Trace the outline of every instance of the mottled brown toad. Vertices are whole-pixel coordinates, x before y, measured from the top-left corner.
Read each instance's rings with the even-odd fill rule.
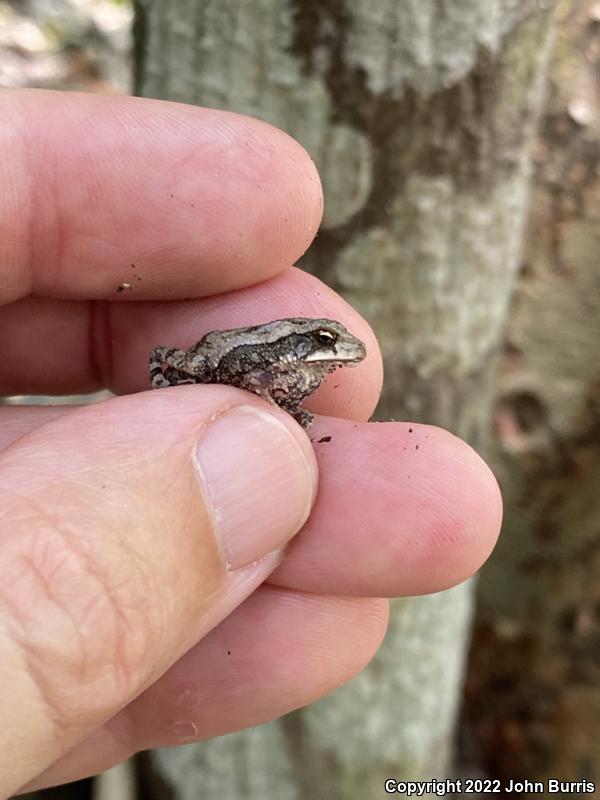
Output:
[[[340,366],[357,364],[366,356],[365,345],[337,321],[327,319],[287,318],[260,325],[208,333],[188,350],[158,346],[151,353],[149,367],[152,388],[160,388],[188,383],[226,384],[253,392],[290,413],[306,430],[312,422],[312,415],[300,406],[304,399],[317,389],[326,376]]]

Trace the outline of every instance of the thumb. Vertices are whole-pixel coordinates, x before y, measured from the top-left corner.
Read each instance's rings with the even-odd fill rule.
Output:
[[[214,386],[185,386],[120,398],[69,412],[15,442],[0,455],[0,662],[4,689],[11,688],[0,704],[1,796],[14,792],[129,702],[250,594],[279,562],[278,550],[299,530],[309,514],[316,490],[316,463],[308,438],[288,415],[239,390]]]

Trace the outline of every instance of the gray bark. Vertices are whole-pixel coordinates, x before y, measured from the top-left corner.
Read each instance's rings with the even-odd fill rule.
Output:
[[[497,435],[494,442],[493,458],[506,502],[504,533],[494,557],[484,570],[465,710],[488,772],[504,780],[508,773],[536,779],[585,777],[600,780],[600,687],[598,665],[600,634],[600,278],[600,128],[598,55],[600,40],[597,3],[585,0],[576,4],[561,25],[561,41],[550,70],[551,91],[536,148],[536,176],[521,271],[509,320],[495,415]]]
[[[366,316],[379,336],[386,364],[386,384],[378,416],[404,417],[445,425],[481,448],[490,417],[493,369],[515,277],[528,188],[530,148],[551,37],[553,3],[535,0],[420,0],[369,2],[365,0],[257,0],[251,3],[211,0],[138,0],[136,84],[140,94],[228,109],[261,117],[290,132],[314,156],[324,181],[326,210],[323,229],[302,264],[341,292]],[[361,798],[381,793],[385,776],[424,778],[443,775],[447,770],[470,614],[471,587],[464,585],[438,596],[395,602],[390,634],[373,664],[351,684],[320,703],[270,725],[191,748],[157,753],[154,759],[178,798],[206,797]]]

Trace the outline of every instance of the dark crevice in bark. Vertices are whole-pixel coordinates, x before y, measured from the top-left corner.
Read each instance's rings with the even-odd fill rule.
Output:
[[[149,752],[140,752],[133,758],[133,762],[136,780],[137,800],[175,800],[176,794],[172,787],[168,784],[161,772],[155,766]]]
[[[148,31],[146,11],[143,0],[133,0],[134,16],[132,31],[133,59],[133,94],[140,97],[143,93],[142,87],[146,71],[146,48]]]
[[[294,785],[298,800],[324,800],[329,797],[328,783],[328,777],[342,772],[332,751],[327,752],[320,748],[315,747],[301,713],[295,712],[284,716],[280,720],[294,774]]]
[[[332,122],[342,122],[370,139],[373,158],[371,190],[365,204],[342,225],[321,230],[317,244],[304,259],[303,266],[338,289],[333,268],[339,253],[359,232],[389,225],[395,198],[401,194],[409,174],[442,175],[451,179],[458,191],[470,189],[478,193],[486,194],[512,170],[518,167],[516,154],[522,151],[523,139],[529,135],[531,108],[513,109],[515,123],[509,150],[516,155],[507,157],[507,147],[497,145],[496,119],[505,66],[490,52],[481,47],[471,72],[459,83],[429,96],[420,95],[414,88],[407,88],[400,97],[394,97],[391,91],[376,93],[369,86],[365,70],[351,63],[347,49],[347,41],[352,19],[343,0],[295,0],[292,4],[295,33],[289,49],[299,60],[306,76],[318,74],[329,91]],[[518,35],[516,27],[510,35]]]
[[[39,790],[35,792],[18,795],[21,800],[89,800],[92,796],[93,778],[87,778],[85,779],[62,785]]]

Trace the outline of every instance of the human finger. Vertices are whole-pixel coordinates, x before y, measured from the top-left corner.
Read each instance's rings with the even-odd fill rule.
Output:
[[[490,554],[496,542],[502,522],[502,502],[498,486],[490,469],[472,448],[441,428],[413,423],[378,423],[360,424],[335,418],[317,417],[309,433],[321,471],[318,499],[302,532],[288,548],[285,559],[269,579],[271,583],[301,591],[347,596],[402,596],[434,592],[456,585],[478,570]],[[41,418],[56,411],[42,411]],[[32,424],[40,416],[32,414]]]
[[[357,423],[333,418],[317,417],[310,433],[320,469],[319,492],[315,506],[302,531],[286,551],[286,557],[269,579],[270,583],[307,592],[359,596],[396,597],[431,593],[452,587],[473,575],[489,557],[500,533],[502,518],[502,500],[496,479],[484,460],[466,443],[439,427],[407,422]]]
[[[296,261],[314,238],[322,213],[322,194],[316,168],[304,150],[291,137],[262,121],[233,113],[150,99],[30,90],[0,91],[0,118],[2,122],[0,221],[3,272],[0,284],[0,305],[29,295],[64,298],[131,300],[211,295],[267,279]]]
[[[0,454],[0,623],[2,627],[0,658],[10,694],[5,694],[0,715],[0,742],[6,767],[0,776],[0,795],[8,795],[60,757],[123,707],[155,680],[262,582],[279,560],[281,548],[306,520],[315,494],[316,470],[312,450],[300,428],[284,413],[228,387],[183,387],[171,392],[149,392],[72,411],[20,438]]]
[[[347,681],[364,667],[377,650],[386,629],[388,604],[382,600],[322,597],[263,586],[232,614],[130,705],[64,757],[26,788],[33,789],[77,779],[107,769],[142,749],[186,744],[265,722],[314,701]]]

